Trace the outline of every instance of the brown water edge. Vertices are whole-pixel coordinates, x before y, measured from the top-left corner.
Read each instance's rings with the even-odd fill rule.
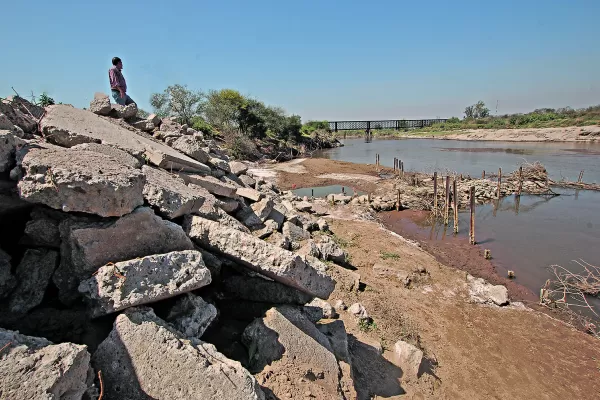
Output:
[[[420,243],[423,249],[435,257],[437,261],[445,265],[465,271],[474,276],[482,278],[495,285],[500,284],[506,286],[511,299],[526,302],[530,307],[537,304],[539,297],[528,288],[500,275],[493,261],[484,258],[484,249],[478,245],[471,245],[466,238],[453,235],[451,223],[447,228],[447,232],[442,241],[431,234],[432,229],[421,226],[429,215],[430,211],[407,210],[382,212],[377,215],[386,228],[408,239],[414,240]]]

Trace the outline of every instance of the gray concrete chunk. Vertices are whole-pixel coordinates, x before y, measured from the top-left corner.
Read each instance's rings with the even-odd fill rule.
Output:
[[[340,371],[330,343],[326,336],[313,325],[300,310],[291,306],[279,306],[268,310],[264,318],[254,320],[245,330],[242,337],[243,342],[250,350],[249,359],[251,371],[260,373],[267,364],[273,368],[278,368],[280,364],[287,366],[286,370],[299,375],[290,377],[294,380],[306,378],[307,366],[314,372],[310,379],[316,381],[321,386],[325,388],[332,398],[337,398],[341,391],[339,379]]]
[[[248,167],[245,163],[238,161],[232,161],[229,163],[231,172],[236,175],[239,176],[246,173],[248,169]]]
[[[290,222],[285,222],[282,229],[282,233],[286,236],[290,238],[292,242],[299,242],[305,240],[310,239],[310,233],[302,228],[297,226]]]
[[[12,312],[16,314],[24,314],[41,303],[52,275],[58,263],[58,252],[45,249],[28,249],[24,255],[16,270],[18,285],[12,293],[10,297],[9,307]]]
[[[273,209],[274,204],[271,198],[267,197],[251,205],[252,209],[258,217],[264,222],[268,218],[270,214]]]
[[[210,157],[208,153],[204,149],[205,145],[203,141],[198,137],[190,135],[185,135],[178,138],[171,143],[171,147],[185,154],[202,163],[207,163]]]
[[[110,101],[109,96],[103,93],[97,92],[94,95],[94,99],[90,103],[89,110],[94,113],[100,115],[109,115],[112,109]]]
[[[7,296],[14,288],[16,286],[17,282],[15,278],[11,272],[11,257],[7,253],[0,249],[0,299]]]
[[[191,174],[183,174],[183,173],[179,175],[185,182],[189,184],[193,184],[205,188],[209,192],[215,195],[233,198],[237,197],[236,194],[236,188],[229,184],[225,183],[214,177],[210,176],[203,176]]]
[[[92,316],[96,317],[125,309],[129,307],[150,303],[194,290],[207,285],[211,282],[210,272],[205,266],[200,252],[191,250],[158,254],[102,266],[93,277],[81,283],[78,289],[92,302]]]
[[[70,149],[77,150],[84,150],[91,151],[103,154],[111,157],[121,164],[137,169],[141,168],[142,164],[139,160],[130,154],[126,152],[115,147],[96,143],[85,143],[78,145],[74,146]]]
[[[150,208],[139,208],[133,212],[113,222],[82,222],[72,219],[68,219],[62,222],[59,227],[62,239],[60,264],[52,279],[58,288],[61,301],[68,303],[78,296],[77,287],[81,280],[88,278],[100,267],[110,262],[114,263],[154,254],[160,254],[174,251],[193,250],[194,246],[179,225],[162,219],[154,214]]]
[[[22,335],[13,331],[0,329],[0,348],[4,348],[0,356],[0,392],[3,399],[44,399],[77,400],[81,399],[85,392],[93,386],[93,382],[87,378],[94,375],[90,368],[90,356],[86,346],[69,343],[53,344],[46,339]]]
[[[143,204],[143,197],[142,192],[145,180],[144,176],[139,170],[120,164],[110,157],[93,151],[75,150],[30,150],[21,162],[26,174],[18,185],[21,198],[31,202],[44,204],[52,208],[70,212],[83,212],[100,215],[104,217],[113,216],[121,216],[130,212],[138,206]]]
[[[14,132],[6,130],[0,130],[0,172],[10,171],[15,164],[15,155],[17,148],[25,144],[26,142],[15,135]]]
[[[204,202],[205,197],[203,196],[201,191],[195,190],[187,185],[183,180],[176,175],[146,165],[142,167],[142,171],[146,177],[146,181],[143,192],[144,197],[149,204],[157,208],[161,214],[171,219],[198,211]]]
[[[236,192],[237,192],[237,195],[248,199],[255,202],[259,201],[263,196],[263,194],[258,191],[254,189],[248,188],[238,188]]]
[[[52,143],[67,147],[71,147],[78,144],[95,142],[117,147],[137,157],[143,156],[150,162],[157,166],[167,169],[177,170],[181,169],[193,172],[205,172],[210,170],[207,166],[171,148],[163,143],[160,143],[131,131],[112,122],[108,119],[98,116],[89,111],[81,110],[65,105],[54,105],[47,107],[46,114],[40,124],[46,139]]]
[[[166,319],[171,325],[185,336],[189,338],[200,338],[217,316],[217,310],[215,306],[203,300],[202,298],[191,293],[188,293],[178,298],[176,303],[170,310]]]
[[[314,268],[306,264],[299,256],[252,236],[200,217],[191,217],[184,220],[184,228],[187,234],[201,246],[212,252],[217,252],[242,265],[282,283],[318,297],[327,298],[334,288],[335,282],[326,273],[326,268]]]
[[[132,308],[117,317],[112,332],[93,355],[92,362],[94,368],[103,372],[106,399],[148,400],[150,398],[176,400],[206,400],[213,399],[264,400],[264,395],[254,377],[237,362],[228,359],[216,350],[214,346],[196,339],[187,340],[161,320],[149,308]]]

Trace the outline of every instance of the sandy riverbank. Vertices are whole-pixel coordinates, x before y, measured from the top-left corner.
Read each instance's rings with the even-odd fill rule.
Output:
[[[416,138],[454,140],[500,141],[525,142],[587,142],[600,141],[600,126],[596,125],[590,126],[550,128],[527,128],[505,129],[474,129],[455,131],[433,132],[421,132],[417,130],[409,132],[401,132],[391,135],[376,135],[375,139]],[[362,135],[347,135],[346,139],[355,138],[362,138]],[[343,134],[338,133],[338,138],[343,138]]]
[[[331,296],[330,301],[341,299],[347,304],[361,302],[375,322],[375,328],[367,332],[343,312],[341,316],[349,333],[364,343],[382,344],[383,357],[371,357],[366,349],[363,372],[354,376],[359,398],[370,397],[436,399],[479,398],[518,399],[525,398],[588,398],[591,393],[600,393],[600,348],[598,340],[546,314],[521,306],[499,307],[474,304],[470,298],[465,270],[477,275],[482,275],[494,283],[509,283],[493,275],[493,269],[478,251],[462,252],[460,245],[452,247],[453,257],[444,257],[452,244],[435,247],[423,242],[420,248],[385,228],[376,220],[364,220],[364,215],[350,205],[329,206],[330,231],[344,243],[363,285],[359,291],[345,290],[341,284]],[[284,164],[277,165],[272,177],[284,188],[336,184],[349,182],[364,189],[369,185],[375,192],[388,190],[386,180],[377,179],[376,166],[345,163],[337,161],[308,159],[294,162],[289,168]],[[399,337],[423,347],[427,359],[423,367],[430,372],[415,380],[401,380],[400,387],[392,363],[393,345]],[[511,296],[533,306],[532,293],[519,293],[520,288],[508,285]],[[420,273],[408,288],[394,275],[399,272],[413,273],[420,270],[426,273]]]

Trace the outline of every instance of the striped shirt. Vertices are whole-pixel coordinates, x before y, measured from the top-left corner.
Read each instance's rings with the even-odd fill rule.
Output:
[[[120,70],[115,66],[113,66],[113,67],[109,69],[109,78],[111,90],[112,89],[118,90],[118,88],[120,88],[125,92],[127,91],[127,87],[125,79],[122,74]]]

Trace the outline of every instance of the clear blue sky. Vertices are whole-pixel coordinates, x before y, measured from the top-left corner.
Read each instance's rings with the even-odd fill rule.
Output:
[[[499,113],[528,111],[538,107],[583,106],[600,103],[600,0],[400,1],[190,1],[118,1],[34,0],[2,2],[3,38],[0,67],[0,97],[12,94],[11,85],[22,94],[47,92],[57,100],[85,108],[96,91],[109,92],[107,73],[113,55],[122,57],[130,96],[150,112],[149,95],[177,82],[199,90],[233,88],[308,119],[382,119],[461,116],[465,106],[484,99],[494,114],[497,100]]]

